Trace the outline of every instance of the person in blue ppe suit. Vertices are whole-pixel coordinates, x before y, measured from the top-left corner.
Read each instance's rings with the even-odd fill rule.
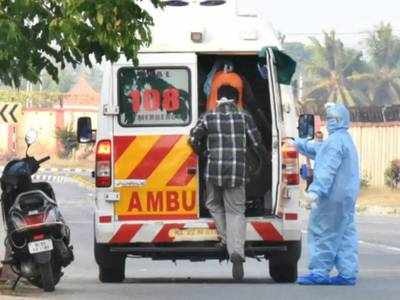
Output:
[[[302,285],[355,285],[358,272],[358,240],[355,219],[355,205],[360,186],[358,156],[356,148],[348,131],[350,123],[350,114],[343,104],[328,104],[326,110],[326,119],[329,138],[317,146],[305,139],[296,139],[295,143],[299,152],[308,157],[315,160],[313,182],[310,186],[306,195],[306,205],[311,208],[308,231],[308,241],[310,260],[309,265],[310,275],[298,277],[298,283]],[[338,276],[328,277],[334,266],[338,270]]]

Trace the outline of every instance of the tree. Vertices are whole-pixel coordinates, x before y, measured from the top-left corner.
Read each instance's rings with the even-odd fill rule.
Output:
[[[313,103],[314,109],[321,110],[322,106],[327,102],[341,102],[350,107],[365,103],[366,97],[354,87],[359,82],[363,79],[362,75],[367,71],[366,63],[362,60],[362,53],[351,49],[345,48],[342,42],[336,38],[335,32],[324,33],[324,42],[322,45],[316,38],[311,38],[312,45],[309,49],[311,56],[310,60],[306,62],[306,68],[308,73],[308,77],[305,84],[306,88],[305,98],[302,103],[306,105],[311,101],[316,101]]]
[[[400,104],[400,87],[399,83],[400,73],[400,39],[393,34],[393,30],[391,24],[385,24],[381,23],[370,35],[367,40],[368,54],[370,58],[373,69],[371,73],[363,77],[369,85],[369,96],[375,105],[381,105]]]
[[[8,85],[20,86],[22,77],[35,84],[39,81],[41,72],[45,70],[54,80],[58,81],[58,65],[63,70],[69,62],[74,66],[83,63],[88,66],[92,66],[90,59],[92,55],[99,64],[103,57],[111,61],[116,61],[122,53],[137,64],[137,53],[140,47],[148,45],[151,41],[150,28],[153,24],[153,20],[146,10],[142,9],[138,4],[139,0],[51,0],[33,1],[0,1],[0,81]],[[150,0],[155,8],[162,6],[162,0]]]
[[[302,106],[299,102],[300,98],[302,98],[303,82],[304,77],[305,73],[305,68],[306,64],[310,59],[311,53],[307,48],[305,44],[298,42],[289,42],[283,44],[284,51],[294,59],[297,63],[296,72],[292,79],[292,85],[295,98],[296,104]]]

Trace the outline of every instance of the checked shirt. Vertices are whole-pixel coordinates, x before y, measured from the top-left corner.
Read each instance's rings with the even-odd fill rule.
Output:
[[[207,112],[201,116],[196,125],[191,131],[189,142],[197,149],[196,145],[201,144],[206,138],[207,148],[206,154],[207,158],[207,163],[205,173],[206,180],[211,182],[217,186],[229,188],[240,186],[245,184],[246,168],[246,146],[248,141],[257,150],[263,142],[251,115],[245,111],[237,108],[234,104],[227,103],[219,106],[215,111]]]

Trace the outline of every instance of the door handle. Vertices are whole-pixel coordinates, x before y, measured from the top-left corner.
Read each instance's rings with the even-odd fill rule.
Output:
[[[187,168],[187,173],[191,175],[193,175],[197,174],[197,168],[195,167],[191,167]]]

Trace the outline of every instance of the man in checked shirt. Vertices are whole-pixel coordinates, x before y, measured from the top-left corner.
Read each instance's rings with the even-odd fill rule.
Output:
[[[233,264],[232,272],[234,280],[242,280],[244,275],[243,264],[245,260],[244,246],[246,229],[245,212],[246,156],[246,145],[250,144],[261,157],[266,153],[261,137],[250,114],[236,106],[240,93],[230,85],[223,85],[218,89],[217,107],[201,116],[197,124],[191,131],[189,142],[199,155],[202,141],[206,138],[207,142],[207,149],[206,153],[207,163],[205,173],[207,197],[206,205],[215,221],[217,230],[221,240],[221,246],[227,245],[228,254]]]

